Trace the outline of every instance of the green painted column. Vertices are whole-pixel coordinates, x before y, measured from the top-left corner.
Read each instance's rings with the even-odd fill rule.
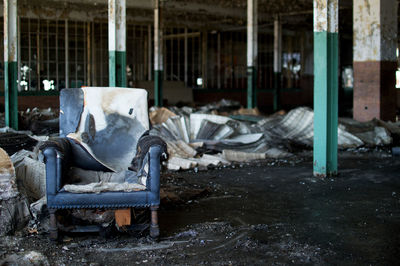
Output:
[[[126,72],[126,0],[108,0],[108,27],[109,71],[109,87],[127,87]]]
[[[276,112],[281,109],[281,101],[280,97],[281,85],[281,73],[279,72],[274,72],[274,80],[273,99],[273,111]]]
[[[126,68],[126,51],[116,51],[116,77],[117,77],[116,81],[117,87],[127,87]]]
[[[109,87],[115,87],[117,86],[116,79],[117,79],[116,74],[116,52],[115,50],[113,51],[109,51]]]
[[[17,50],[18,52],[17,27],[17,0],[4,0],[4,70],[4,79],[5,89],[4,93],[5,97],[5,119],[6,125],[14,129],[18,130],[18,65],[17,61],[18,57]]]
[[[257,107],[257,71],[255,66],[248,66],[247,69],[247,108],[253,108]]]
[[[163,71],[161,70],[155,70],[154,73],[154,94],[155,106],[162,107],[163,105],[163,89],[162,91],[163,85]]]
[[[280,95],[281,83],[282,61],[282,27],[281,22],[279,16],[275,16],[274,23],[274,77],[273,100],[273,111],[275,112],[279,110],[280,108]]]
[[[338,0],[314,0],[314,114],[314,147],[313,156],[314,176],[329,176],[337,174],[338,125],[338,4]]]
[[[161,18],[162,20],[161,11],[162,10],[160,0],[155,0],[154,13],[154,96],[155,106],[159,107],[163,107],[163,76],[164,78],[163,71],[163,36]]]
[[[257,65],[258,51],[257,47],[258,41],[257,12],[258,0],[248,0],[247,3],[247,108],[253,108],[257,107]]]

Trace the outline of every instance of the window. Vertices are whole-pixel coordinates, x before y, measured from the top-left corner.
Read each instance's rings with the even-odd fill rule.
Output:
[[[92,24],[84,22],[59,20],[49,20],[26,18],[22,18],[20,24],[20,56],[19,60],[20,74],[20,91],[40,91],[59,90],[67,87],[80,87],[87,84],[87,45],[86,41],[87,37],[87,28]]]

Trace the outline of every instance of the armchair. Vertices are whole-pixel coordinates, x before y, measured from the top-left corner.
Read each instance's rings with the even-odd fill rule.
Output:
[[[166,145],[160,138],[148,135],[149,125],[147,102],[147,91],[140,89],[116,88],[87,87],[75,89],[65,89],[60,92],[60,138],[45,142],[41,147],[46,167],[46,187],[47,205],[50,215],[50,239],[58,239],[58,229],[56,215],[56,211],[60,209],[101,209],[142,208],[150,208],[151,214],[150,235],[154,238],[159,237],[158,214],[158,209],[160,201],[160,159],[166,155]],[[70,172],[71,166],[86,170],[106,172],[129,172],[126,179],[122,180],[123,184],[131,184],[133,179],[145,186],[144,190],[137,191],[115,190],[107,190],[95,193],[72,192],[64,188],[71,182]]]

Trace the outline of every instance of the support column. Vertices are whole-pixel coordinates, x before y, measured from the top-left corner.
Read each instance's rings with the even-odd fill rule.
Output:
[[[64,42],[65,48],[65,84],[65,88],[70,88],[69,85],[69,42],[68,35],[69,37],[68,31],[69,33],[68,25],[68,21],[66,18],[65,23],[65,44]]]
[[[152,30],[151,29],[151,25],[148,25],[148,80],[151,81],[152,79],[152,62],[152,39],[151,34]]]
[[[273,93],[274,91],[273,108],[274,112],[278,111],[280,108],[280,90],[281,86],[282,64],[282,29],[281,22],[279,16],[275,16],[274,23],[274,88]]]
[[[207,47],[208,39],[208,35],[207,31],[203,31],[202,34],[202,46],[201,50],[202,58],[201,62],[202,68],[201,66],[202,76],[202,88],[207,88],[208,86],[208,62],[208,45]]]
[[[109,61],[109,87],[127,87],[126,80],[126,0],[108,0],[108,39]]]
[[[163,39],[162,24],[161,20],[162,18],[161,9],[162,11],[161,4],[161,0],[155,0],[154,15],[154,94],[155,106],[161,107],[163,104],[163,93],[162,95],[163,87],[162,83],[163,79]]]
[[[314,176],[324,176],[337,174],[337,149],[338,127],[338,10],[339,0],[314,0],[314,113],[314,168]]]
[[[220,89],[221,89],[221,32],[218,32],[217,39],[217,88]]]
[[[17,22],[17,0],[3,0],[4,7],[4,79],[5,89],[4,93],[5,99],[5,119],[6,125],[14,129],[18,130],[18,68],[17,57],[18,59],[17,50],[18,43]]]
[[[258,29],[257,24],[257,12],[258,0],[248,0],[247,3],[247,108],[255,108],[257,105],[257,59],[258,55],[257,46]]]
[[[189,28],[185,27],[184,32],[184,81],[186,87],[188,83],[188,29]]]
[[[396,55],[397,41],[398,19],[397,13],[398,7],[398,1],[394,0],[354,0],[353,28],[354,26],[353,55],[354,80],[353,113],[354,119],[361,121],[368,121],[374,118],[385,120],[395,120],[396,112],[396,102],[395,73],[397,68]]]

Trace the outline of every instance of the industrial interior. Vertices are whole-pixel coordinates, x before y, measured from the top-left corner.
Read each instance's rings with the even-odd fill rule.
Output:
[[[112,265],[116,263],[163,265],[379,264],[393,265],[400,259],[400,78],[398,33],[399,17],[398,0],[113,0],[4,0],[2,4],[0,72],[0,265]]]

